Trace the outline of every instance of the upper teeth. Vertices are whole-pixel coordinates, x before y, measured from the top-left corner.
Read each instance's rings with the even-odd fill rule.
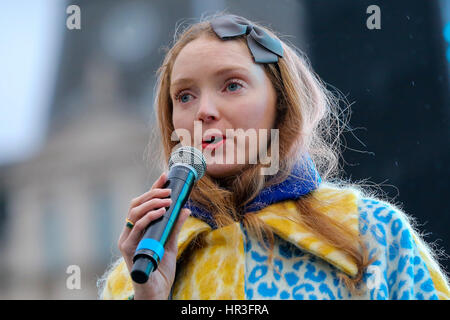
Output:
[[[220,136],[216,136],[218,137],[212,137],[204,141],[209,142],[214,142],[222,140],[222,137]]]

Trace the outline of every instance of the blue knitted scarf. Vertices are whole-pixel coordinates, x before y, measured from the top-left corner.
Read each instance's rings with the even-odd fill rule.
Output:
[[[264,188],[257,196],[244,207],[244,213],[258,211],[272,204],[287,200],[294,200],[313,191],[321,182],[321,178],[311,158],[308,156],[306,159],[306,163],[299,163],[295,164],[288,178],[281,182]],[[189,199],[186,203],[185,207],[191,210],[191,216],[198,218],[207,223],[213,228],[217,228],[211,213],[196,205],[196,203]]]

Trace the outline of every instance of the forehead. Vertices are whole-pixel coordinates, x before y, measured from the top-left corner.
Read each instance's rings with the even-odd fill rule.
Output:
[[[227,67],[227,66],[240,67],[249,70],[253,69],[256,65],[246,44],[240,41],[234,40],[221,40],[217,38],[209,36],[203,36],[188,43],[179,53],[174,63],[172,70],[171,78],[173,82],[180,78],[189,78],[199,74],[200,70],[204,71]]]

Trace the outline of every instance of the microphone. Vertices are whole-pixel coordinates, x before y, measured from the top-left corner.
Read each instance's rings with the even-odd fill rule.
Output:
[[[143,237],[137,247],[133,259],[133,265],[131,273],[131,278],[136,282],[141,284],[147,282],[150,273],[156,270],[164,254],[164,246],[169,237],[181,210],[188,198],[195,182],[203,176],[206,171],[206,161],[201,151],[193,147],[181,147],[172,153],[169,160],[169,168],[168,179],[164,187],[171,189],[171,193],[172,203],[163,216],[151,222],[146,229]]]

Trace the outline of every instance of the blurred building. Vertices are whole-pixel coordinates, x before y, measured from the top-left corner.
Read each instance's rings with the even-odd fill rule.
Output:
[[[204,1],[200,0],[182,1],[117,1],[70,1],[81,8],[81,30],[66,30],[59,62],[59,70],[51,106],[46,142],[42,149],[31,158],[0,168],[0,226],[1,236],[0,254],[0,299],[93,299],[97,297],[96,281],[111,261],[118,256],[117,243],[131,199],[145,192],[160,173],[161,169],[154,158],[145,156],[155,147],[147,144],[155,125],[152,104],[155,73],[163,57],[162,47],[170,44],[176,27],[183,22],[195,21],[204,13],[210,14],[223,9],[263,22],[270,22],[275,29],[291,36],[290,40],[297,46],[302,39],[303,22],[300,1],[281,1],[278,5],[270,1]],[[66,269],[71,265],[79,266],[81,271],[81,290],[68,290]],[[61,28],[66,28],[65,19],[61,19]]]

